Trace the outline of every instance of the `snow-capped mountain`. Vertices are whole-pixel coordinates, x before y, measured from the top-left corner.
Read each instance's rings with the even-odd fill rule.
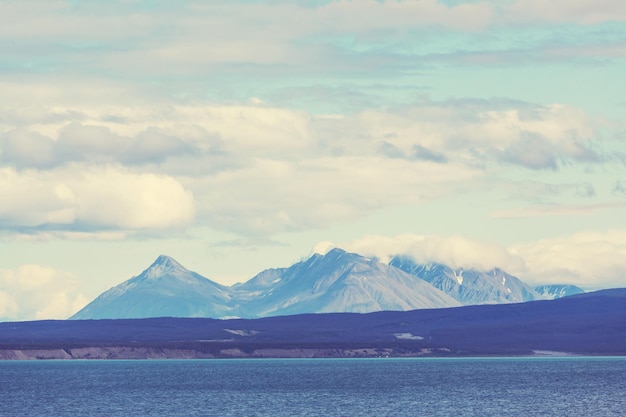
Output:
[[[246,317],[256,317],[310,313],[335,312],[369,312],[385,310],[405,310],[456,306],[460,305],[456,300],[423,281],[419,280],[400,270],[353,253],[349,253],[339,249],[333,249],[325,255],[315,254],[306,260],[295,264],[289,268],[268,270],[262,272],[247,282],[235,288],[234,298],[244,301],[241,306],[241,314]]]
[[[161,256],[148,268],[140,274],[106,291],[71,318],[76,319],[170,317],[250,318],[307,313],[396,311],[478,304],[498,304],[557,298],[583,292],[578,286],[548,285],[534,289],[515,277],[498,268],[487,271],[453,268],[438,263],[418,264],[407,256],[396,256],[387,264],[336,248],[324,255],[316,254],[287,268],[267,269],[246,282],[228,287],[221,285],[185,268],[170,257]]]
[[[574,285],[558,284],[552,284],[550,285],[546,285],[538,286],[534,288],[544,299],[556,299],[572,295],[584,293],[584,290]]]
[[[305,313],[338,312],[371,312],[385,310],[404,310],[458,306],[459,302],[431,285],[398,269],[337,248],[325,255],[315,254],[306,260],[295,264],[288,268],[267,269],[245,283],[228,287],[220,285],[186,269],[172,258],[161,256],[147,269],[139,275],[105,292],[72,317],[72,319],[170,317],[210,317],[214,318],[237,317],[248,318]]]
[[[222,317],[230,315],[230,289],[185,268],[172,258],[163,255],[158,257],[154,263],[140,274],[106,291],[70,318],[73,319],[130,318],[165,317]]]
[[[487,271],[480,271],[473,269],[453,268],[437,263],[418,264],[406,256],[397,256],[392,258],[389,264],[421,279],[436,287],[465,305],[476,304],[496,304],[521,302],[544,299],[537,291],[515,277],[498,268]]]

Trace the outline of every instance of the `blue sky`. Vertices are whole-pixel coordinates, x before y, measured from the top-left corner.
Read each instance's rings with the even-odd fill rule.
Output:
[[[34,1],[1,1],[0,7],[0,319],[65,318],[106,289],[138,273],[160,254],[172,255],[184,265],[224,285],[247,280],[264,268],[285,266],[333,245],[379,257],[408,252],[420,261],[437,261],[464,267],[490,268],[497,265],[531,283],[574,283],[588,289],[626,286],[626,39],[626,4],[615,0],[566,0],[452,1],[418,0],[392,1]]]

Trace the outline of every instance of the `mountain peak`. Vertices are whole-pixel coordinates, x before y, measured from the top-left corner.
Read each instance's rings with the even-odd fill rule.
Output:
[[[168,256],[164,255],[160,255],[148,268],[145,272],[148,278],[152,278],[157,277],[166,273],[171,273],[177,271],[186,271],[188,270],[178,262],[172,258]]]
[[[328,256],[332,257],[335,256],[335,257],[343,255],[347,253],[349,253],[340,248],[336,247],[329,251],[323,256]]]
[[[186,268],[169,256],[161,255],[146,269],[140,274],[106,291],[74,315],[71,319],[132,318],[157,317],[226,317],[231,316],[229,301],[230,297],[229,291],[224,287]]]

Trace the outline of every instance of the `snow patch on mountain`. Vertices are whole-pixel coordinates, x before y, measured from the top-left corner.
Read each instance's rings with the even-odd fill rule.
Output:
[[[486,271],[480,271],[475,269],[453,268],[437,263],[417,264],[409,257],[405,255],[393,257],[389,264],[425,281],[446,293],[465,305],[476,304],[492,304],[522,302],[542,299],[541,295],[532,288],[517,278],[497,268]]]
[[[572,295],[580,294],[585,292],[584,290],[574,285],[560,284],[549,284],[535,287],[535,290],[545,299],[556,299]]]
[[[422,340],[425,338],[421,336],[414,335],[411,333],[394,333],[394,337],[395,335],[396,339],[403,340]]]

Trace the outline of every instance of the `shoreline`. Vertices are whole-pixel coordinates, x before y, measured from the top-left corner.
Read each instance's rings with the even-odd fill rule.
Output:
[[[161,347],[143,347],[110,346],[106,347],[88,347],[45,349],[30,348],[20,349],[0,349],[0,361],[67,360],[182,360],[207,359],[316,359],[385,358],[485,358],[512,357],[554,358],[577,357],[626,357],[626,355],[610,355],[599,353],[579,353],[543,351],[535,351],[523,353],[499,352],[488,354],[473,352],[453,352],[445,348],[436,348],[420,349],[416,351],[398,351],[391,348],[329,348],[325,349],[313,348],[261,348],[247,352],[239,348],[222,349],[216,352]]]

